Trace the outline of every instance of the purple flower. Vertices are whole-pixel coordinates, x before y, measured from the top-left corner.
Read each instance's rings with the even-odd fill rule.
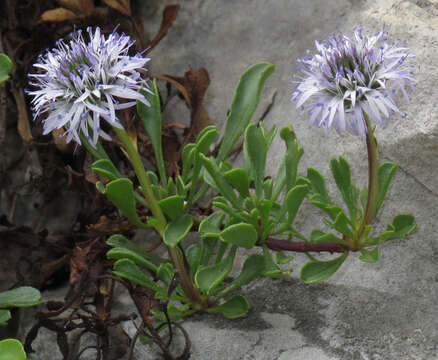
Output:
[[[297,88],[293,94],[292,99],[297,101],[297,108],[307,108],[310,116],[309,127],[315,126],[322,127],[326,133],[333,123],[338,132],[347,131],[355,135],[366,136],[367,130],[365,115],[374,122],[385,128],[392,112],[401,113],[395,102],[396,91],[400,91],[409,104],[409,100],[405,88],[412,85],[415,81],[412,77],[412,66],[407,65],[405,60],[415,55],[407,53],[408,49],[387,42],[387,33],[383,30],[372,36],[365,35],[361,29],[355,29],[353,39],[341,34],[332,36],[328,41],[316,42],[317,53],[312,56],[298,60],[303,65],[298,70],[303,74]]]
[[[150,59],[140,55],[128,56],[128,50],[134,43],[128,36],[114,32],[107,37],[101,34],[100,30],[97,26],[94,33],[91,28],[87,29],[87,41],[83,38],[81,30],[72,33],[70,41],[58,40],[56,48],[47,51],[44,55],[40,56],[34,66],[41,71],[35,74],[28,74],[31,80],[30,84],[38,88],[27,93],[33,96],[31,103],[35,118],[43,114],[47,117],[43,119],[44,134],[49,134],[52,130],[64,127],[67,142],[73,140],[81,144],[80,136],[81,132],[95,147],[99,136],[111,141],[110,136],[102,130],[100,124],[102,119],[118,129],[123,127],[117,115],[117,110],[125,109],[136,105],[137,100],[149,106],[149,101],[137,90],[142,89],[150,92],[144,79],[138,69],[144,69],[145,65]],[[119,101],[121,98],[128,101]]]

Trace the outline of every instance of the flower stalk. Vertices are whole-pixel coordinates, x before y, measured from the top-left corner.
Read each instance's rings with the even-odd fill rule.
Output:
[[[140,183],[142,192],[148,202],[148,206],[157,222],[157,229],[162,237],[167,223],[167,222],[163,213],[154,194],[146,172],[137,150],[133,142],[130,138],[126,130],[113,127],[116,134],[122,143],[135,172]],[[188,298],[196,304],[202,305],[203,302],[201,296],[192,281],[181,256],[176,248],[168,247],[168,252],[174,266],[180,277],[182,289]]]
[[[364,113],[364,118],[367,128],[366,140],[368,157],[368,185],[367,202],[364,215],[363,216],[356,237],[356,246],[360,248],[366,239],[362,239],[366,226],[372,224],[376,216],[379,186],[378,181],[378,171],[379,167],[377,142],[374,135],[374,130],[371,125],[370,120],[366,113]]]

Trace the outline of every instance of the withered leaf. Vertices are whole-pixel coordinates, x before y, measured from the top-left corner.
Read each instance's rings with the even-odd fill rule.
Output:
[[[12,87],[12,93],[16,102],[17,106],[18,114],[18,123],[17,125],[18,131],[24,143],[27,144],[31,143],[33,139],[31,132],[29,117],[27,111],[27,106],[24,98],[24,94],[23,89],[19,88]]]
[[[65,8],[58,8],[46,11],[41,15],[40,22],[61,22],[78,18],[78,16],[72,11]]]
[[[190,141],[194,141],[201,130],[205,127],[212,124],[207,112],[202,104],[206,91],[210,83],[209,74],[205,68],[201,68],[198,70],[194,70],[189,66],[183,78],[179,80],[187,91],[190,97],[191,125],[190,130],[185,139],[182,148]]]
[[[130,0],[104,0],[104,3],[120,12],[125,15],[127,16],[131,16],[131,13]]]
[[[105,216],[101,216],[98,223],[91,225],[87,226],[88,232],[93,232],[99,234],[103,234],[118,233],[130,230],[136,227],[126,220],[120,220],[122,219],[114,220],[109,219]]]
[[[167,5],[163,11],[162,20],[159,31],[147,48],[146,53],[148,53],[160,42],[162,38],[164,38],[175,20],[177,16],[180,5],[176,4]]]
[[[94,0],[58,0],[58,3],[62,6],[75,12],[81,14],[88,15],[92,13],[94,9]]]
[[[66,140],[65,136],[63,136],[65,130],[61,128],[62,129],[54,129],[52,132],[52,137],[54,141],[54,143],[58,150],[65,153],[68,152],[72,152],[72,143],[67,143]]]

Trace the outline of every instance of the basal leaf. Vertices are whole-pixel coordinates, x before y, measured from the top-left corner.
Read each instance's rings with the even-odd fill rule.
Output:
[[[379,184],[378,190],[377,201],[376,212],[376,216],[382,205],[387,192],[389,186],[398,166],[396,164],[389,162],[385,162],[379,167],[378,174],[378,186]]]
[[[302,280],[306,283],[314,283],[328,278],[334,274],[339,268],[342,264],[348,255],[348,251],[345,251],[341,256],[333,260],[329,261],[321,261],[313,260],[306,263],[301,270],[300,276]]]
[[[27,286],[23,286],[11,290],[0,292],[0,308],[19,307],[27,307],[34,306],[40,304],[42,300],[42,296],[39,290],[35,288]]]
[[[398,214],[394,219],[392,223],[388,224],[387,231],[393,231],[393,233],[389,235],[386,241],[396,239],[400,239],[411,234],[415,230],[417,226],[415,223],[415,217],[410,214]]]
[[[145,228],[148,226],[142,222],[139,217],[136,210],[134,191],[132,182],[126,178],[121,178],[112,181],[106,185],[104,193],[113,204],[120,210],[122,214],[128,218],[130,222],[141,228]]]
[[[4,82],[9,79],[9,74],[12,68],[12,63],[9,57],[6,55],[2,53],[0,53],[0,84]]]
[[[181,241],[186,237],[193,225],[193,217],[188,214],[183,214],[177,218],[173,221],[167,224],[164,233],[163,240],[166,245],[172,248],[178,245],[180,241]]]
[[[27,357],[22,344],[18,340],[14,339],[6,339],[0,341],[0,360],[25,360],[28,358]]]
[[[226,227],[220,234],[221,240],[225,242],[236,246],[243,247],[247,249],[251,249],[255,244],[258,237],[256,229],[252,225],[245,223],[239,223]]]
[[[183,214],[184,203],[184,199],[182,196],[178,195],[173,195],[159,201],[159,204],[164,213],[172,220],[176,220],[175,219]]]
[[[142,90],[140,91],[146,98],[150,102],[150,106],[146,106],[143,102],[137,100],[137,111],[143,123],[145,129],[151,141],[152,146],[154,150],[157,165],[161,180],[164,185],[166,184],[166,177],[162,147],[162,121],[161,114],[159,93],[155,79],[149,84],[153,94]]]
[[[260,93],[266,79],[274,72],[275,68],[273,64],[267,63],[259,63],[248,68],[243,74],[237,86],[230,113],[227,119],[223,140],[217,157],[220,162],[227,158],[238,139],[243,134],[255,111],[259,102]]]
[[[140,269],[132,260],[124,258],[117,261],[114,265],[113,273],[120,277],[131,281],[142,286],[149,288],[155,291],[158,291],[160,287],[147,275],[142,271]]]
[[[359,257],[362,261],[370,263],[374,263],[378,261],[380,252],[380,248],[379,247],[375,247],[374,249],[370,251],[364,248],[363,247],[360,251],[362,255]]]
[[[249,196],[249,189],[250,183],[247,171],[245,169],[241,168],[237,168],[230,170],[225,173],[224,174],[225,179],[239,192],[241,196],[245,198]]]
[[[207,309],[206,311],[209,313],[220,313],[227,318],[231,319],[235,319],[246,315],[250,307],[248,302],[244,296],[240,295],[236,295],[224,303],[219,306]]]
[[[249,168],[254,175],[256,194],[260,198],[262,195],[265,166],[266,165],[267,147],[266,140],[262,132],[261,128],[253,124],[252,124],[247,127],[245,134],[245,138],[244,145],[248,158],[249,162]]]
[[[229,252],[227,257],[219,263],[213,265],[207,266],[200,266],[197,271],[195,275],[195,284],[201,291],[207,295],[212,295],[213,291],[216,290],[231,270],[233,265],[237,247],[233,246]]]
[[[115,180],[121,177],[121,175],[118,170],[114,165],[111,160],[107,159],[102,159],[95,161],[92,165],[92,169],[93,171],[102,175],[106,177],[110,180]]]

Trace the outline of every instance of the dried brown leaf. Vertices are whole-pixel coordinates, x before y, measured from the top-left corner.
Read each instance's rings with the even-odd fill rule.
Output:
[[[209,74],[205,68],[201,68],[198,70],[194,70],[189,66],[184,76],[180,81],[189,94],[190,99],[191,121],[191,125],[190,130],[185,139],[182,148],[190,141],[194,141],[201,130],[207,126],[212,124],[207,112],[202,104],[206,91],[210,83]]]
[[[120,12],[125,15],[127,16],[131,16],[131,13],[130,0],[104,0],[104,3]]]
[[[62,6],[73,11],[81,14],[88,15],[92,13],[94,9],[94,0],[58,0],[58,3]]]
[[[45,11],[41,16],[40,21],[41,22],[61,22],[78,18],[78,16],[73,12],[72,11],[65,8],[57,8],[55,9]]]
[[[176,18],[180,7],[177,3],[172,5],[167,5],[163,11],[162,20],[159,30],[157,34],[151,42],[148,47],[146,53],[149,53],[166,35]]]
[[[67,144],[66,139],[63,135],[65,131],[62,127],[61,129],[55,129],[52,131],[52,135],[54,142],[55,146],[62,152],[66,153],[68,152],[72,152],[72,143],[68,143]]]
[[[15,88],[13,86],[11,90],[17,105],[18,115],[18,126],[17,124],[18,131],[22,139],[25,144],[29,144],[32,142],[33,138],[31,131],[29,117],[27,111],[27,106],[24,98],[24,94],[23,89]]]
[[[99,234],[103,234],[118,233],[130,230],[136,227],[125,220],[117,219],[119,220],[111,220],[105,216],[101,216],[98,223],[91,225],[87,226],[88,231]]]

